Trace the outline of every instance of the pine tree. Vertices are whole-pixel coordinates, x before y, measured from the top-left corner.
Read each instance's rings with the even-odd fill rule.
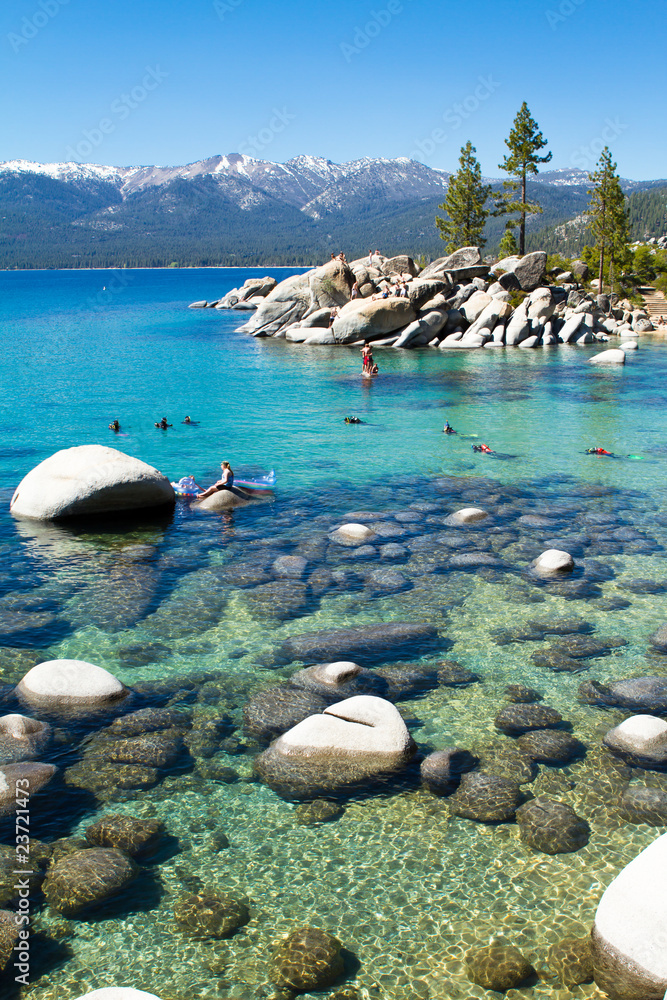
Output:
[[[461,148],[458,171],[450,177],[445,201],[437,207],[449,216],[444,219],[436,216],[436,224],[440,231],[440,237],[447,242],[447,251],[450,253],[463,246],[474,246],[483,247],[487,241],[482,236],[488,213],[485,206],[491,192],[491,186],[482,184],[481,166],[475,155],[476,150],[469,139],[465,146]]]
[[[628,231],[628,214],[625,196],[621,188],[617,168],[617,164],[613,162],[609,148],[605,147],[602,152],[595,171],[588,176],[593,186],[588,192],[590,198],[588,210],[591,231],[595,239],[595,250],[599,260],[599,291],[603,291],[605,265],[613,267],[623,263],[627,255]]]
[[[518,247],[513,229],[513,227],[509,226],[505,230],[505,231],[498,248],[498,253],[501,259],[518,254]]]
[[[544,138],[525,101],[516,116],[509,137],[504,141],[510,151],[499,166],[514,179],[504,182],[504,192],[496,202],[495,215],[519,212],[519,252],[522,256],[525,251],[525,227],[527,214],[541,213],[542,209],[537,203],[528,203],[527,198],[527,176],[538,174],[538,164],[549,162],[552,158],[551,151],[545,156],[537,155],[548,143]],[[520,200],[516,201],[516,193],[520,187]]]

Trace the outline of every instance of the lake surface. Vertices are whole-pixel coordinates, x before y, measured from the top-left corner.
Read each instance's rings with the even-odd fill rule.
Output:
[[[620,768],[600,749],[603,734],[628,714],[581,704],[576,695],[582,681],[667,673],[667,661],[649,650],[648,637],[665,619],[667,517],[666,349],[646,338],[624,368],[604,370],[585,364],[596,348],[453,352],[377,350],[380,378],[363,381],[356,349],[312,348],[235,333],[248,314],[186,309],[193,299],[216,299],[249,277],[269,272],[280,280],[297,270],[184,270],[0,272],[0,323],[4,344],[0,406],[0,546],[0,675],[6,712],[20,710],[11,688],[35,662],[65,656],[103,665],[136,692],[134,707],[175,707],[196,725],[225,719],[225,734],[204,753],[193,745],[146,784],[122,788],[94,755],[99,732],[112,718],[53,720],[57,740],[42,758],[59,764],[60,774],[34,801],[32,836],[46,842],[82,835],[94,820],[111,813],[162,819],[170,838],[119,901],[68,921],[34,897],[34,946],[31,988],[15,989],[5,973],[4,995],[68,1000],[97,987],[127,984],[167,999],[268,997],[271,946],[281,934],[306,923],[337,935],[348,952],[348,980],[363,998],[475,998],[489,995],[467,980],[464,957],[470,947],[496,939],[513,943],[543,972],[547,948],[564,935],[588,933],[600,895],[615,873],[665,829],[627,823],[619,814],[619,797],[628,783],[667,786],[660,775]],[[439,629],[440,648],[408,650],[408,661],[426,666],[452,659],[480,679],[462,686],[445,685],[397,703],[422,754],[456,745],[470,749],[496,772],[520,778],[525,796],[544,794],[572,805],[591,825],[590,843],[575,853],[548,856],[524,845],[514,823],[484,824],[450,815],[446,801],[421,788],[416,771],[397,787],[344,800],[344,813],[330,823],[302,825],[294,804],[253,779],[253,759],[262,749],[244,731],[243,708],[257,691],[285,683],[303,664],[275,656],[285,638],[302,632],[385,621],[429,622]],[[224,458],[240,478],[277,470],[276,502],[208,516],[179,501],[172,516],[124,524],[52,526],[15,521],[7,512],[12,493],[25,472],[59,449],[87,443],[108,444],[153,464],[172,479],[192,473],[202,485],[214,481]],[[587,755],[565,767],[540,766],[529,776],[512,739],[493,726],[509,683],[530,685],[570,724]],[[173,906],[180,895],[208,887],[248,898],[252,921],[229,940],[190,940],[174,925]],[[604,655],[580,660],[581,672],[556,672],[533,661],[534,652],[564,640],[545,626],[575,618],[597,638],[623,639]],[[269,580],[275,557],[308,551],[307,583],[272,604],[233,577],[235,567],[251,565]],[[328,543],[328,533],[351,514],[379,525],[379,542],[404,547],[389,560],[378,547],[365,560]],[[527,571],[534,556],[553,545],[571,550],[578,563],[573,581],[542,586]],[[511,994],[529,997],[597,996],[592,984],[569,993],[547,977]],[[490,512],[489,522],[452,532],[443,521],[453,510],[473,504]],[[403,585],[384,586],[369,576],[381,566],[402,574]],[[490,553],[488,565],[463,566],[456,553]],[[310,574],[324,570],[336,579],[317,589]],[[12,849],[13,821],[4,821],[1,842]],[[595,445],[615,453],[616,459],[585,455]],[[174,427],[163,433],[152,425],[165,414]],[[497,451],[493,457],[472,452],[480,441]],[[445,418],[459,433],[442,435]],[[117,416],[123,434],[106,429]],[[371,667],[400,662],[386,656]]]

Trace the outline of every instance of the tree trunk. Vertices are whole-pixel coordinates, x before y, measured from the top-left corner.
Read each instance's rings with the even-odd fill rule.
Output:
[[[521,213],[519,253],[522,257],[525,252],[525,235],[526,213],[524,208]],[[522,175],[521,200],[523,206],[526,202],[526,171],[524,168]]]
[[[603,240],[600,250],[599,278],[599,288],[598,290],[599,294],[603,294],[603,281],[604,267],[605,245]]]

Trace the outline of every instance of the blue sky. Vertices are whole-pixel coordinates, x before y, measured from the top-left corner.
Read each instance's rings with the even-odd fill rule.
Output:
[[[665,0],[468,0],[467,4],[429,0],[368,0],[307,3],[302,0],[50,0],[3,0],[0,10],[1,81],[4,100],[0,126],[0,159],[78,160],[121,165],[186,163],[219,153],[242,151],[281,162],[302,152],[341,162],[365,156],[412,156],[436,168],[455,169],[461,144],[471,138],[486,175],[497,176],[506,136],[521,102],[525,99],[554,151],[552,166],[592,168],[603,144],[609,144],[622,176],[638,179],[667,178],[667,142],[664,111],[667,80]]]

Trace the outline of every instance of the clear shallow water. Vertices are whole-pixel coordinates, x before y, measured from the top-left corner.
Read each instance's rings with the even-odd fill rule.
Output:
[[[155,699],[155,682],[196,712],[232,718],[238,744],[215,756],[241,779],[226,785],[187,763],[152,788],[92,798],[67,790],[67,810],[44,804],[36,835],[46,839],[82,832],[101,813],[159,815],[181,848],[154,867],[159,893],[131,890],[124,911],[68,922],[43,913],[37,918],[45,954],[34,974],[32,996],[70,999],[89,989],[120,982],[155,992],[166,1000],[189,996],[257,997],[266,995],[269,946],[282,931],[307,922],[335,932],[360,963],[353,980],[368,997],[482,997],[485,993],[467,982],[462,958],[469,945],[499,936],[518,944],[537,965],[560,935],[588,931],[602,889],[618,870],[664,830],[623,823],[615,808],[620,780],[610,781],[599,738],[623,715],[580,705],[575,697],[581,680],[666,672],[661,658],[646,658],[648,636],[665,618],[665,595],[627,591],[633,577],[665,581],[667,432],[661,423],[667,351],[647,343],[620,372],[586,366],[587,349],[492,352],[377,352],[383,376],[370,385],[361,379],[356,351],[289,345],[234,333],[244,314],[186,310],[190,300],[218,297],[256,271],[170,271],[0,273],[0,325],[5,339],[0,407],[2,493],[0,682],[13,685],[36,660],[69,655],[98,663]],[[483,682],[461,689],[443,687],[400,705],[423,752],[457,744],[492,756],[514,741],[497,733],[492,722],[510,681],[535,686],[589,748],[587,759],[564,768],[544,768],[529,789],[569,801],[592,825],[591,843],[576,854],[547,857],[521,844],[515,824],[490,827],[449,816],[444,801],[416,788],[350,802],[337,822],[315,828],[298,825],[294,806],[249,779],[256,748],[242,734],[242,708],[252,692],[287,679],[297,665],[276,666],[270,656],[284,636],[313,629],[403,619],[434,622],[450,642],[446,653],[413,656],[430,663],[446,654],[480,675]],[[179,503],[173,518],[123,529],[67,529],[13,522],[5,508],[22,474],[59,448],[90,442],[109,443],[160,467],[171,478],[190,473],[207,483],[226,457],[238,473],[278,471],[277,502],[218,518],[195,514]],[[492,511],[498,539],[479,529],[468,533],[463,551],[493,545],[508,567],[501,572],[425,572],[416,552],[396,562],[410,589],[381,597],[367,588],[362,567],[321,545],[346,511],[370,510],[405,530],[400,543],[444,531],[437,519],[472,502]],[[284,621],[252,604],[247,591],[225,583],[224,568],[264,553],[268,560],[303,543],[316,544],[311,561],[352,572],[346,586],[313,597]],[[493,631],[555,616],[581,616],[601,635],[621,635],[629,644],[605,658],[584,661],[583,674],[551,673],[529,657],[551,640],[498,645]],[[172,906],[178,894],[201,883],[248,895],[253,919],[235,938],[224,942],[189,942],[173,927]],[[586,538],[580,553],[608,566],[613,574],[576,598],[525,581],[530,546],[573,535]],[[648,543],[604,541],[585,518],[600,511],[639,531]],[[546,981],[517,992],[516,996],[596,996],[592,985],[569,993]],[[643,461],[603,459],[582,454],[589,445],[645,456]],[[54,757],[63,766],[77,763],[79,731],[69,726],[70,740]],[[501,460],[472,454],[470,433],[512,458]],[[548,515],[554,525],[536,531],[517,522],[522,513]],[[393,518],[421,500],[435,505],[408,523]],[[220,829],[230,841],[228,850],[212,849],[210,832]],[[446,416],[462,436],[445,438],[440,431]],[[152,427],[164,413],[176,426],[165,433]],[[627,598],[631,606],[609,611],[604,599]],[[175,694],[189,678],[199,678],[190,694]],[[117,415],[126,437],[105,429]],[[178,423],[187,412],[201,423],[194,428]],[[357,414],[367,425],[344,425],[347,414]]]

